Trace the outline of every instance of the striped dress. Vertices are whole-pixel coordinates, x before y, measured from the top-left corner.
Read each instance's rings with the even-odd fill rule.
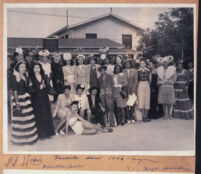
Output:
[[[181,72],[177,72],[177,80],[175,84],[175,93],[176,101],[174,110],[173,117],[177,118],[188,119],[192,119],[193,117],[193,108],[192,104],[188,95],[187,76],[188,76],[186,70],[182,70]]]
[[[12,114],[11,123],[11,129],[12,127],[11,134],[11,140],[13,144],[19,145],[23,145],[32,144],[36,142],[38,138],[37,130],[36,126],[35,117],[34,115],[29,93],[27,91],[27,80],[25,81],[24,79],[20,79],[17,81],[15,76],[13,76],[12,86],[12,90],[17,92],[19,102],[20,106],[20,110],[16,110],[16,102],[14,96],[12,96],[13,116]]]

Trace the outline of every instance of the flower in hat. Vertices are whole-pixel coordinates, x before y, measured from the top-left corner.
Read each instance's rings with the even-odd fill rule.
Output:
[[[81,58],[85,59],[85,56],[83,54],[79,54],[77,57],[77,59]]]
[[[72,54],[70,53],[64,53],[63,56],[63,58],[65,61],[73,59],[72,58]]]
[[[19,54],[20,55],[24,54],[23,53],[23,49],[21,47],[17,47],[15,50],[15,52]]]
[[[101,54],[100,58],[103,60],[107,59],[106,58],[106,54]]]

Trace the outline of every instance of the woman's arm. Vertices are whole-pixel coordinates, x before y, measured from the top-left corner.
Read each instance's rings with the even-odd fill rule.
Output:
[[[57,101],[55,109],[53,115],[53,117],[55,117],[61,104],[61,98],[59,94]]]
[[[152,73],[150,71],[149,76],[149,85],[151,85],[152,77]]]
[[[19,102],[18,95],[17,91],[13,91],[14,99],[15,97],[16,106],[17,110],[20,110],[20,106]]]

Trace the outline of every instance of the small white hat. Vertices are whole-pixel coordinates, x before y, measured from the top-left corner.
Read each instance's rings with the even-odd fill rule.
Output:
[[[21,47],[17,47],[15,50],[15,52],[21,55],[23,54],[23,49]]]
[[[174,59],[174,57],[170,55],[168,56],[167,56],[163,58],[163,62],[172,62]]]
[[[38,55],[39,53],[39,56],[44,57],[48,57],[50,54],[48,50],[43,50],[39,51]]]
[[[50,53],[48,50],[44,50],[43,52],[43,56],[46,57],[47,57],[51,54]]]
[[[72,58],[72,54],[70,53],[64,53],[63,56],[63,58],[65,61],[73,59]]]
[[[84,59],[85,61],[85,56],[83,54],[79,54],[77,57],[78,60],[80,57]]]
[[[100,58],[103,60],[107,59],[106,58],[106,54],[101,54]]]

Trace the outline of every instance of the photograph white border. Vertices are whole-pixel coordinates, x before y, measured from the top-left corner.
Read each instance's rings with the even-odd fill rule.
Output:
[[[197,41],[196,43],[197,35],[197,29],[196,31],[197,23],[197,18],[196,14],[197,14],[196,4],[157,4],[145,3],[141,4],[135,3],[127,3],[123,4],[117,3],[113,4],[107,3],[77,3],[73,4],[69,3],[51,3],[47,4],[43,3],[4,3],[3,8],[3,17],[4,15],[3,22],[3,124],[3,153],[6,154],[59,154],[68,155],[72,154],[76,155],[86,155],[84,154],[91,155],[152,155],[156,156],[160,155],[173,156],[195,156],[195,149],[196,117],[196,97],[194,97],[194,151],[47,151],[43,152],[39,151],[8,151],[8,123],[7,92],[7,9],[10,8],[70,8],[74,7],[81,8],[95,8],[95,7],[99,8],[103,7],[104,8],[125,8],[154,7],[166,7],[179,8],[177,7],[186,8],[193,8],[194,10],[194,68],[194,96],[196,96],[197,62]]]

